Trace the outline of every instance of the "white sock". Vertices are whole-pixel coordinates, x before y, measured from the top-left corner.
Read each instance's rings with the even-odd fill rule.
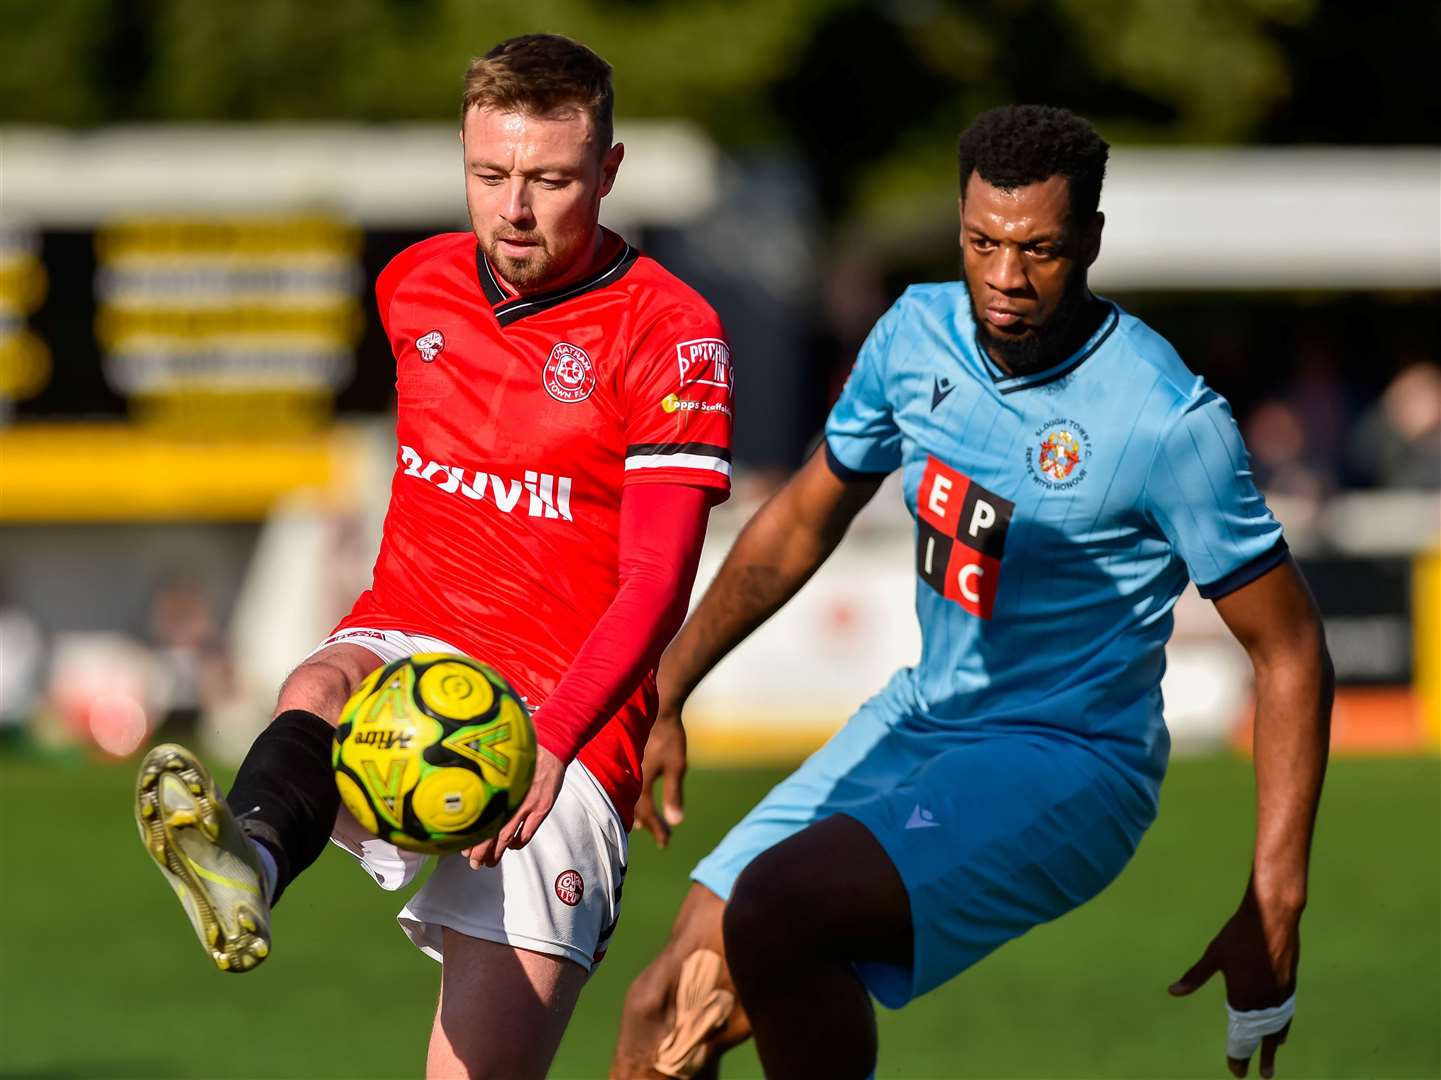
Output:
[[[274,856],[266,846],[252,838],[248,838],[256,850],[261,871],[262,887],[268,904],[273,903],[278,873],[278,869]]]

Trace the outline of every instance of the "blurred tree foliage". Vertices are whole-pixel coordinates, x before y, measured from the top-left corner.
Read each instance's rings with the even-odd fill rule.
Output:
[[[947,174],[955,133],[976,110],[1007,101],[1043,101],[1067,105],[1093,118],[1113,142],[1432,142],[1438,136],[1437,94],[1425,89],[1441,37],[1441,5],[1430,2],[1361,5],[1348,0],[610,0],[331,0],[0,0],[0,120],[84,126],[139,121],[355,119],[371,121],[430,120],[453,115],[467,59],[507,36],[537,30],[564,32],[591,45],[615,64],[620,117],[690,117],[732,149],[791,144],[810,165],[827,212],[883,211],[886,200]]]

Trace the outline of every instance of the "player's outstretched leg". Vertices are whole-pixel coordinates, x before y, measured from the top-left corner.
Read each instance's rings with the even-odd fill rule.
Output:
[[[876,1066],[876,1026],[870,994],[853,966],[858,962],[877,962],[909,968],[913,962],[910,903],[899,873],[873,834],[856,820],[839,814],[813,824],[757,856],[737,879],[723,918],[726,955],[734,981],[748,1014],[766,1077],[778,1078],[826,1077],[841,1080],[871,1076]]]
[[[750,1025],[738,1001],[725,961],[722,934],[723,900],[704,886],[693,882],[674,923],[670,939],[660,954],[631,984],[625,999],[617,1045],[610,1070],[611,1080],[657,1080],[663,1076],[681,1080],[703,1080],[716,1076],[720,1055],[750,1037]]]
[[[144,845],[178,896],[203,946],[221,971],[244,972],[258,965],[270,952],[269,906],[258,854],[252,842],[243,834],[205,767],[190,751],[172,743],[152,748],[144,758],[137,784],[135,812]]]
[[[322,852],[334,825],[340,802],[331,767],[332,726],[352,691],[381,661],[373,652],[352,645],[336,644],[321,651],[294,670],[282,688],[275,717],[253,743],[240,768],[228,798],[223,800],[207,770],[191,752],[173,744],[156,747],[145,756],[137,785],[135,811],[144,844],[176,892],[208,954],[221,970],[243,972],[254,968],[270,951],[269,910],[284,888]]]

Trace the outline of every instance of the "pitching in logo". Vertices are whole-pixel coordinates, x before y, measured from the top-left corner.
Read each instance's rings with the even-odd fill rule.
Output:
[[[682,388],[694,386],[707,386],[723,389],[729,392],[733,389],[733,371],[730,348],[726,342],[718,338],[703,338],[679,343],[676,347],[680,384]]]
[[[1087,474],[1087,464],[1092,453],[1092,444],[1089,434],[1076,422],[1061,417],[1047,421],[1035,430],[1033,443],[1026,450],[1026,464],[1028,472],[1034,481],[1043,487],[1053,490],[1067,490],[1079,484]]]

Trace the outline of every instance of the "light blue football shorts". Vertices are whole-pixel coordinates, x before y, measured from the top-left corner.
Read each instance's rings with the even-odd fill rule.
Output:
[[[739,874],[757,855],[820,819],[843,812],[870,829],[896,867],[908,893],[914,931],[912,968],[862,962],[856,969],[877,1001],[894,1009],[950,980],[1005,942],[1070,911],[1100,893],[1123,869],[1155,815],[1155,803],[1091,748],[1068,738],[1029,731],[938,730],[908,715],[887,690],[866,703],[841,731],[776,787],[693,869],[692,879],[727,899]]]

